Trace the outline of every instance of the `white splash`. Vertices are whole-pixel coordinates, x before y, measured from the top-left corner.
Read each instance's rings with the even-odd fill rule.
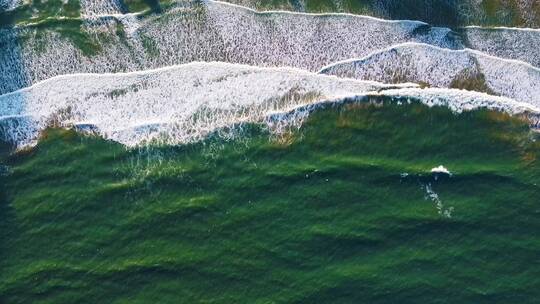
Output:
[[[426,199],[428,199],[435,203],[435,204],[438,214],[447,218],[451,218],[454,210],[454,207],[446,207],[443,203],[438,194],[433,190],[432,185],[428,183],[424,186],[421,187],[424,188],[426,192]]]
[[[440,166],[432,168],[431,171],[431,173],[440,173],[448,175],[452,175],[450,171],[446,168],[444,166],[440,165]]]

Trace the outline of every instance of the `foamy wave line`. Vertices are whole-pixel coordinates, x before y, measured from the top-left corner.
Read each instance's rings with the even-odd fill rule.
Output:
[[[455,89],[433,88],[424,88],[412,87],[406,88],[390,89],[351,96],[343,96],[332,99],[322,100],[311,104],[299,106],[292,110],[286,112],[272,113],[267,116],[266,122],[275,130],[285,130],[291,126],[300,127],[302,123],[312,112],[329,107],[346,104],[366,103],[380,105],[385,101],[398,105],[410,104],[416,102],[423,104],[429,107],[446,107],[454,113],[459,114],[464,112],[482,109],[504,113],[515,116],[521,116],[529,121],[531,128],[536,129],[540,128],[540,108],[536,106],[523,102],[519,102],[509,98],[493,96],[488,94],[470,91]]]
[[[228,2],[213,0],[205,0],[206,3],[213,3],[221,5],[228,6],[244,10],[249,11],[255,14],[262,15],[280,14],[287,15],[311,16],[328,17],[334,16],[341,17],[345,16],[346,17],[363,18],[372,20],[380,22],[393,23],[410,23],[420,25],[427,25],[429,24],[422,21],[415,20],[401,19],[386,19],[374,17],[374,16],[358,14],[336,12],[316,13],[304,12],[281,10],[258,10],[245,6]]]
[[[503,111],[511,114],[540,113],[538,109],[530,104],[517,102],[511,99],[466,91],[439,89],[419,89],[415,84],[387,85],[371,81],[363,81],[326,76],[291,68],[264,68],[224,63],[192,63],[184,65],[148,71],[119,74],[84,74],[59,76],[18,91],[0,96],[0,138],[21,147],[35,144],[41,132],[49,126],[67,127],[90,132],[131,147],[154,142],[171,145],[188,143],[202,139],[213,132],[243,122],[266,123],[275,133],[292,126],[299,126],[310,111],[324,104],[349,101],[363,102],[382,97],[394,99],[398,102],[416,100],[431,106],[438,105],[448,107],[456,112],[481,108]],[[275,119],[281,115],[285,119]]]
[[[258,15],[269,15],[276,14],[323,17],[348,17],[368,19],[379,22],[388,23],[410,23],[418,25],[427,25],[432,26],[428,23],[423,21],[410,19],[389,19],[381,18],[369,15],[338,12],[328,12],[318,13],[284,10],[280,9],[262,10],[255,9],[247,6],[223,1],[213,0],[203,0],[207,5],[212,3],[231,7],[251,12]],[[128,16],[142,16],[146,13],[144,11],[131,13],[122,12],[121,8],[121,4],[114,0],[100,0],[96,2],[102,2],[101,6],[95,4],[93,8],[83,7],[83,11],[80,18],[73,18],[61,16],[57,17],[49,17],[44,20],[58,20],[91,19],[112,18],[121,19]],[[540,32],[540,28],[520,27],[496,26],[469,25],[458,28],[467,29],[505,30],[525,31],[534,32]],[[36,24],[32,23],[25,23],[19,26],[24,27]],[[96,0],[89,1],[81,1],[86,5]]]
[[[480,56],[507,63],[521,65],[535,70],[540,72],[540,68],[536,67],[529,63],[521,60],[515,59],[505,58],[499,57],[489,54],[473,49],[468,48],[460,49],[454,49],[444,48],[424,43],[414,42],[404,42],[389,47],[374,51],[365,56],[357,58],[351,58],[343,60],[338,61],[325,66],[320,69],[317,73],[323,73],[327,70],[332,68],[338,65],[354,63],[360,61],[364,61],[369,59],[372,57],[386,52],[408,47],[422,47],[429,48],[443,52],[456,53],[473,53]]]
[[[539,28],[521,27],[517,27],[497,26],[487,26],[472,25],[468,26],[465,26],[461,28],[468,29],[474,29],[503,30],[519,31],[530,32],[540,33],[540,29]]]
[[[305,12],[306,5],[305,1],[292,1],[284,2],[289,4],[289,8],[281,9],[258,9],[258,5],[265,1],[235,0],[229,0],[227,1],[214,1],[217,2],[223,2],[242,7],[248,7],[259,13],[270,12],[284,12],[315,15],[352,15],[349,13],[334,12],[322,13],[309,13]],[[481,19],[482,12],[477,10],[482,8],[482,6],[478,4],[478,1],[472,1],[460,1],[464,3],[455,6],[460,11],[452,12],[458,17],[466,17],[464,16],[459,16],[464,13],[475,20],[474,18]],[[387,11],[388,7],[384,8],[384,4],[381,4],[373,10],[372,13],[382,16],[382,18],[387,18],[392,15]],[[524,11],[531,10],[530,5],[525,4],[523,0],[518,0],[519,12],[523,13]],[[343,1],[333,1],[336,10],[342,11],[346,9],[346,5],[344,5]],[[425,9],[425,6],[430,6],[430,3],[424,3],[424,5],[418,4],[410,4],[412,9],[415,5],[424,7],[415,7],[418,9]],[[489,26],[495,28],[517,28],[532,29],[529,27]],[[481,25],[476,25],[466,22],[471,25],[464,26],[464,28],[469,27],[484,27]],[[524,24],[535,24],[536,22],[529,20]],[[431,8],[436,10],[441,8],[436,6]],[[293,3],[297,3],[299,7],[295,8]],[[275,6],[277,4],[271,4]]]
[[[21,90],[0,96],[0,117],[3,121],[0,136],[18,146],[33,145],[41,131],[52,125],[66,127],[73,126],[94,131],[105,138],[130,146],[135,146],[145,142],[158,141],[171,144],[184,143],[200,139],[214,130],[242,121],[259,121],[268,113],[290,109],[295,106],[329,98],[394,87],[372,82],[340,79],[336,77],[324,76],[292,68],[263,68],[222,63],[192,63],[148,71],[117,74],[81,74],[58,76]]]
[[[259,13],[248,8],[217,1],[206,1],[201,4],[192,4],[188,1],[181,1],[165,10],[163,14],[122,14],[115,3],[104,1],[84,1],[89,5],[83,16],[82,32],[89,34],[89,44],[83,47],[74,45],[72,40],[54,31],[41,28],[20,28],[0,31],[0,40],[8,47],[0,48],[0,93],[10,92],[57,75],[79,73],[123,72],[148,69],[196,61],[217,61],[264,66],[288,66],[315,71],[328,64],[349,58],[358,58],[403,42],[419,42],[451,49],[462,49],[466,46],[500,57],[519,59],[540,67],[539,43],[540,37],[536,32],[501,30],[497,31],[466,28],[466,32],[461,34],[444,27],[433,27],[420,21],[386,20],[363,15],[341,14],[314,14],[275,11],[268,13]]]
[[[320,73],[364,80],[371,80],[388,83],[404,81],[422,83],[435,87],[449,88],[464,87],[475,84],[474,90],[479,90],[533,104],[540,105],[540,69],[529,64],[518,60],[500,58],[471,49],[453,50],[420,43],[402,43],[370,54],[362,58],[345,60],[326,66],[318,72]]]
[[[333,12],[313,13],[309,12],[295,11],[279,9],[261,10],[252,8],[247,6],[229,2],[214,0],[204,0],[207,2],[212,2],[239,8],[246,9],[258,14],[287,14],[296,15],[319,16],[347,16],[367,18],[371,18],[372,20],[394,22],[412,22],[418,24],[422,24],[427,25],[430,24],[420,20],[400,19],[385,19],[363,14],[356,14],[340,12]],[[465,29],[469,28],[482,29],[494,29],[515,30],[532,31],[536,31],[540,32],[540,29],[527,27],[518,27],[496,26],[469,25],[460,27]]]
[[[338,60],[365,55],[371,51],[406,41],[419,41],[452,48],[462,47],[461,42],[456,40],[449,29],[430,27],[422,23],[383,20],[360,16],[325,17],[292,15],[288,13],[260,14],[248,9],[218,2],[209,1],[202,4],[179,4],[161,14],[153,14],[142,17],[136,14],[120,14],[97,9],[94,15],[87,16],[81,30],[89,36],[87,51],[83,52],[83,47],[74,45],[72,41],[54,31],[40,28],[13,29],[0,31],[0,41],[9,47],[0,48],[0,93],[10,92],[57,75],[79,73],[123,72],[148,69],[196,61],[217,61],[273,67],[278,66],[287,66],[316,71],[322,66]]]

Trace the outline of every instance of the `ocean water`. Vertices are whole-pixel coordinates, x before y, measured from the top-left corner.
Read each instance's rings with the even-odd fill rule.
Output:
[[[397,298],[402,303],[535,303],[539,296],[538,237],[540,230],[539,137],[522,119],[484,110],[455,114],[442,107],[429,108],[417,103],[399,106],[382,102],[378,105],[349,104],[329,106],[315,111],[301,128],[275,137],[258,124],[236,125],[238,136],[229,140],[216,133],[200,143],[176,146],[151,146],[126,150],[122,145],[93,136],[57,129],[47,129],[36,148],[3,157],[1,225],[0,298],[5,303],[90,303],[102,302],[219,303],[395,303]],[[449,174],[434,169],[442,165]]]
[[[539,303],[540,296],[540,53],[539,5],[530,0],[495,1],[409,0],[405,1],[249,0],[212,1],[164,0],[61,0],[38,1],[0,0],[0,303],[505,303]]]

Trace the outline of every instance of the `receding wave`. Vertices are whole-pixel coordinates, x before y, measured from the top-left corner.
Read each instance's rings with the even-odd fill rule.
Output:
[[[289,68],[263,68],[223,63],[193,63],[151,71],[120,74],[81,74],[56,77],[19,91],[0,96],[1,138],[20,147],[35,143],[41,131],[50,126],[73,127],[95,133],[128,146],[134,146],[149,142],[157,142],[167,144],[180,144],[199,140],[215,130],[243,122],[264,122],[266,118],[275,114],[301,109],[327,101],[369,101],[370,97],[386,96],[400,100],[418,100],[426,104],[446,106],[455,111],[485,108],[503,111],[514,114],[539,113],[538,109],[530,104],[517,102],[510,99],[473,92],[443,89],[419,89],[415,84],[387,85],[376,82],[337,78]],[[302,119],[303,115],[296,115],[293,124]],[[296,112],[307,113],[303,109]]]
[[[425,44],[411,43],[405,43],[370,55],[361,59],[353,59],[331,65],[322,69],[320,73],[365,80],[371,80],[389,83],[411,82],[422,83],[434,87],[468,89],[507,97],[540,106],[540,69],[519,61],[505,60],[468,49],[464,50],[452,50],[440,48]]]

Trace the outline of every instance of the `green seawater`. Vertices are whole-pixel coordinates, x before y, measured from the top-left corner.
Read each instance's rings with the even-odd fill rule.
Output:
[[[203,142],[175,147],[154,146],[130,150],[100,138],[57,129],[48,130],[35,148],[11,154],[5,144],[2,149],[2,171],[0,182],[0,303],[491,303],[537,303],[540,298],[540,148],[539,137],[522,119],[484,110],[455,114],[444,108],[430,108],[418,104],[400,105],[340,105],[313,112],[301,128],[276,137],[258,125],[245,125],[233,140],[213,135]],[[430,173],[432,167],[445,166],[453,175]]]

